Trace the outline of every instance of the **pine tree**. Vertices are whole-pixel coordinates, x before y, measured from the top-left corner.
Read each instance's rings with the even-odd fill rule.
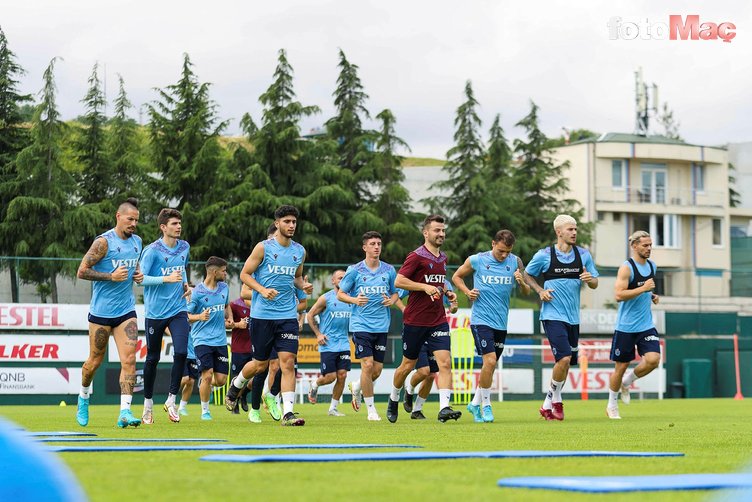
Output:
[[[105,127],[106,119],[104,112],[106,104],[99,77],[98,63],[95,63],[88,81],[89,87],[85,96],[81,102],[85,104],[86,113],[81,119],[82,128],[78,139],[75,143],[76,156],[82,170],[79,183],[81,190],[81,195],[83,203],[96,203],[104,199],[108,199],[113,193],[113,182],[112,178],[113,170],[108,160],[105,144]]]
[[[27,128],[22,125],[25,121],[22,107],[29,106],[32,100],[30,95],[19,94],[18,90],[19,78],[26,73],[16,61],[16,55],[9,49],[7,38],[0,27],[0,185],[12,181],[16,175],[15,159],[17,154],[28,145],[30,138]],[[15,264],[9,263],[11,283],[11,297],[13,302],[18,302],[18,291],[17,274]],[[0,196],[0,222],[5,219],[6,210],[13,194],[6,196]],[[0,255],[8,255],[13,254],[12,246],[4,247],[0,241]]]
[[[517,229],[521,225],[517,214],[517,208],[524,202],[514,188],[512,181],[514,166],[512,165],[513,153],[507,140],[500,122],[500,115],[496,114],[489,132],[488,148],[484,170],[484,176],[489,182],[489,194],[494,206],[489,224],[493,227],[487,230],[492,234],[501,229],[508,229],[515,233],[519,233]]]
[[[518,139],[514,141],[515,153],[520,161],[513,175],[513,187],[517,194],[524,200],[524,204],[519,204],[517,214],[521,217],[515,250],[527,262],[539,248],[549,245],[552,241],[552,222],[556,215],[564,213],[573,216],[578,222],[578,244],[588,243],[591,225],[582,221],[583,209],[577,200],[563,198],[569,188],[566,172],[569,163],[555,164],[546,149],[548,139],[540,129],[538,123],[538,107],[531,101],[531,109],[527,116],[520,120],[516,125],[525,129],[527,140]]]

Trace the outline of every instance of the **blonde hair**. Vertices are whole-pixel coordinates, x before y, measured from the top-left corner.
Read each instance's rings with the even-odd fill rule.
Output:
[[[643,230],[639,230],[631,234],[629,238],[629,244],[632,245],[636,243],[639,243],[640,239],[647,237],[651,237],[649,233]]]
[[[564,214],[560,214],[555,218],[553,222],[553,226],[554,230],[556,230],[564,226],[569,224],[573,225],[577,225],[576,220],[572,216]]]

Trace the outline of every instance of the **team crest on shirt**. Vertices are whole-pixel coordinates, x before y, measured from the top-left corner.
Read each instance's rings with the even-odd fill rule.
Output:
[[[510,271],[510,268],[507,264],[506,269],[506,271]]]
[[[293,256],[293,261],[297,261],[296,262],[298,261],[298,257],[297,256]]]
[[[165,257],[164,259],[166,263],[167,262],[169,261],[169,257]]]
[[[429,262],[429,263],[428,265],[431,270],[433,267],[433,263]]]
[[[121,252],[121,248],[119,247],[117,247],[117,251],[120,252]]]
[[[487,270],[490,270],[490,264],[487,264],[486,266]]]
[[[133,248],[134,252],[138,252],[138,249],[135,245]]]
[[[273,259],[276,260],[278,256],[276,253],[274,254],[273,255]]]

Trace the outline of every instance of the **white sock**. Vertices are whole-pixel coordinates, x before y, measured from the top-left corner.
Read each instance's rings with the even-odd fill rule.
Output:
[[[269,390],[268,380],[265,380],[264,387],[262,393],[262,395],[264,395],[268,394],[270,389]]]
[[[352,393],[356,393],[360,391],[361,388],[360,381],[358,380],[351,382],[351,389]]]
[[[153,408],[153,398],[144,398],[144,409],[147,410],[152,410]]]
[[[233,386],[239,390],[242,390],[247,384],[249,380],[243,377],[242,373],[240,373],[232,382]]]
[[[188,402],[184,400],[181,400],[180,403],[179,408],[182,409],[186,409],[187,407]]]
[[[205,402],[201,401],[201,405],[202,413],[208,413],[209,411],[209,402],[207,401]]]
[[[372,396],[370,397],[364,397],[363,400],[365,403],[367,407],[368,413],[376,413],[377,411],[374,404],[374,397]]]
[[[413,412],[421,411],[424,403],[427,401],[423,398],[419,396],[417,396],[414,402],[413,408]]]
[[[397,401],[397,403],[400,399],[400,395],[402,388],[397,388],[393,386],[390,395],[390,399],[393,401]]]
[[[480,388],[482,403],[483,407],[491,405],[490,398],[491,391],[490,387],[488,388]]]
[[[289,413],[293,412],[294,403],[295,399],[295,392],[293,391],[291,392],[282,392],[283,410],[283,416]]]
[[[316,380],[315,380],[311,382],[311,388],[314,390],[318,389],[319,386]]]
[[[620,391],[613,391],[609,389],[609,393],[608,406],[610,407],[614,407],[618,406],[617,401],[620,394]]]
[[[414,387],[411,383],[411,379],[408,377],[405,382],[404,387],[406,392],[410,394],[414,394]]]
[[[169,394],[168,392],[168,396],[165,404],[169,405],[167,406],[173,405],[175,404],[175,400],[176,396],[173,394]]]
[[[474,396],[472,400],[471,404],[475,406],[480,406],[481,402],[481,396],[480,387],[478,386],[477,385]]]
[[[639,378],[635,375],[634,370],[629,370],[627,374],[623,377],[622,384],[624,386],[628,388],[633,384],[635,380]]]
[[[339,403],[339,400],[337,399],[332,398],[331,401],[329,409],[330,411],[335,410],[337,410],[337,407]]]
[[[92,386],[90,385],[86,387],[82,386],[81,387],[80,391],[79,396],[84,399],[89,399],[89,398],[91,391]]]
[[[132,395],[127,395],[121,394],[121,404],[120,409],[123,410],[129,410],[131,406],[132,399]]]
[[[440,410],[441,410],[450,405],[451,389],[439,389]]]
[[[551,399],[553,403],[558,403],[562,402],[561,392],[565,381],[558,382],[553,380],[551,381],[552,399]]]

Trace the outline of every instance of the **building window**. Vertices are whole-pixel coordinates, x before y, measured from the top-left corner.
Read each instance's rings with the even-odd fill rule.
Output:
[[[613,213],[612,216],[613,222],[621,222],[621,218],[622,214],[620,213]]]
[[[644,203],[661,204],[666,204],[667,180],[667,170],[665,164],[659,164],[641,163],[641,187],[638,193],[640,202]]]
[[[605,212],[601,211],[597,211],[597,221],[604,221],[605,219]]]
[[[701,164],[692,163],[692,179],[693,189],[698,192],[704,192],[705,188],[704,184],[705,174],[705,165]]]
[[[626,185],[626,175],[625,162],[622,160],[612,160],[612,188],[619,189],[624,189]]]
[[[722,235],[722,219],[718,218],[712,218],[712,242],[713,246],[723,246]]]
[[[650,233],[654,247],[669,248],[678,248],[680,239],[679,231],[680,219],[678,215],[666,214],[657,215],[641,214],[633,215],[632,222],[633,231],[644,230]]]

